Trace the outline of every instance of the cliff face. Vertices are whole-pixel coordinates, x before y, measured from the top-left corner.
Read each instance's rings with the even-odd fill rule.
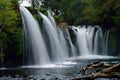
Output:
[[[115,55],[120,55],[120,31],[119,33],[120,30],[115,27],[116,28],[111,28],[110,31],[109,40],[108,47],[108,52],[109,50],[108,54],[109,53],[112,55],[117,56]]]

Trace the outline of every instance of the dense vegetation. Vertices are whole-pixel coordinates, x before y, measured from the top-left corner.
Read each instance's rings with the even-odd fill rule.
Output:
[[[55,14],[55,16],[54,16],[57,20],[58,23],[64,22],[68,24],[69,25],[100,25],[100,28],[101,26],[103,30],[110,30],[109,45],[109,50],[112,55],[116,55],[119,54],[120,50],[120,36],[119,38],[120,32],[120,0],[44,0],[42,3],[44,4],[40,7],[42,8],[52,10]]]
[[[22,50],[23,42],[22,38],[23,40],[22,31],[20,17],[19,8],[18,10],[18,5],[15,0],[12,1],[8,0],[4,0],[0,1],[0,55],[1,59],[0,59],[1,61],[0,62],[4,62],[7,67],[7,65],[12,66],[14,66],[10,64],[14,64],[16,63],[20,60],[19,58],[20,56],[18,55],[22,55]]]
[[[119,20],[120,22],[120,0],[103,0],[105,1],[97,0],[44,0],[43,3],[43,5],[41,7],[43,8],[52,10],[55,14],[60,16],[60,18],[64,18],[65,21],[70,25],[77,25],[86,24],[90,24],[94,25],[95,24],[100,25],[107,27],[107,30],[110,26],[111,27],[115,26],[119,28],[118,26],[120,25]]]
[[[119,39],[120,31],[120,0],[41,0],[41,2],[42,2],[42,4],[41,6],[37,6],[39,5],[38,1],[40,1],[40,0],[31,0],[32,1],[33,7],[35,7],[40,10],[44,12],[46,10],[51,10],[55,14],[54,16],[57,22],[58,23],[59,23],[63,22],[68,24],[69,25],[99,25],[105,30],[111,29],[110,42],[110,52],[115,54],[116,52],[120,52],[119,47],[120,49],[120,37]],[[10,64],[14,64],[20,62],[22,62],[22,56],[21,58],[23,51],[23,36],[22,27],[21,23],[22,23],[19,10],[18,0],[3,0],[1,1],[0,2],[0,62],[4,62],[6,66],[14,66]]]

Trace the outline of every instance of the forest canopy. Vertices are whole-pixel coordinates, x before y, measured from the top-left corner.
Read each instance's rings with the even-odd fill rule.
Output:
[[[114,27],[115,26],[119,28],[118,26],[120,26],[120,14],[119,16],[120,12],[120,0],[103,0],[105,1],[97,0],[43,0],[42,3],[41,9],[42,8],[49,9],[53,11],[56,15],[58,15],[62,18],[64,18],[64,22],[65,21],[70,25],[74,25],[89,24],[93,25],[95,24],[100,25],[104,27],[107,27],[109,29],[110,27]]]

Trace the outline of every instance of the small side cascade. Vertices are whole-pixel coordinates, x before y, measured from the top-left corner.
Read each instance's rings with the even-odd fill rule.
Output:
[[[107,31],[105,31],[104,38],[104,45],[103,52],[104,50],[103,54],[104,53],[103,55],[108,55],[108,44],[109,34],[109,30]]]
[[[106,54],[107,56],[107,50],[106,52],[107,48],[108,42],[109,31],[105,33],[105,37],[103,34],[103,33],[102,29],[98,26],[87,26],[89,27],[81,26],[83,27],[79,26],[78,27],[72,26],[72,31],[73,29],[75,36],[76,34],[77,39],[76,37],[76,46],[78,50],[80,56],[83,55],[81,56],[90,55],[105,55]]]
[[[89,55],[90,53],[89,48],[88,50],[87,37],[87,29],[84,27],[79,27],[81,26],[77,27],[73,26],[72,28],[75,34],[77,39],[76,40],[76,44],[78,49],[79,55],[80,57],[80,55],[84,56],[85,55]]]
[[[100,55],[104,54],[103,50],[104,48],[104,40],[103,33],[102,29],[98,26],[96,26],[94,27],[98,29],[97,30],[95,34],[95,41],[97,41],[93,44],[96,45],[94,47],[94,51],[97,50],[95,53],[95,54],[99,54]]]
[[[75,45],[73,44],[71,39],[70,34],[67,28],[65,30],[66,35],[65,36],[66,40],[67,39],[69,46],[69,50],[70,54],[68,54],[72,57],[78,56],[77,55],[77,53]]]

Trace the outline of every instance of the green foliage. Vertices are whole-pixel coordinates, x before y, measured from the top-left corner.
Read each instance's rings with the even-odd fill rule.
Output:
[[[1,47],[3,43],[6,42],[6,37],[7,39],[6,33],[2,32],[0,32],[0,45]]]
[[[73,25],[78,25],[82,23],[82,18],[80,17],[84,14],[81,14],[81,11],[83,11],[86,4],[84,0],[62,0],[61,2],[61,6],[60,7],[64,17],[66,18],[64,19],[67,19],[68,24]],[[66,7],[66,5],[67,5],[67,6]]]
[[[11,1],[14,5],[15,6],[17,7],[19,5],[18,1],[20,0],[11,0]]]
[[[23,40],[22,30],[21,25],[21,21],[19,20],[21,20],[19,11],[18,6],[17,0],[3,0],[1,1],[0,2],[0,49],[2,46],[3,50],[3,54],[8,57],[10,55],[17,55],[22,54]]]
[[[11,39],[14,41],[11,41],[15,43],[13,43],[15,50],[15,51],[17,54],[18,55],[22,55],[23,51],[23,34],[21,33],[23,33],[22,29],[18,27],[18,29],[17,27],[13,33],[13,35]]]
[[[103,26],[104,28],[108,28],[118,25],[116,26],[120,25],[119,21],[120,19],[120,0],[101,0],[103,1],[99,0],[43,0],[43,5],[41,7],[43,8],[52,10],[57,16],[58,14],[60,18],[62,16],[65,20],[63,21],[66,21],[69,25],[73,25],[88,24],[94,24],[92,25],[97,24]],[[108,25],[109,23],[109,27]]]
[[[47,12],[47,10],[43,8],[38,8],[35,10],[42,12],[43,13]]]
[[[96,24],[103,25],[103,27],[108,27],[106,28],[112,27],[117,25],[115,24],[119,22],[116,22],[119,20],[116,20],[119,19],[119,15],[117,14],[120,14],[120,8],[119,3],[120,5],[120,0],[103,0],[105,1],[97,0],[87,0],[86,3],[87,1],[87,5],[84,11],[83,12],[84,15],[83,18],[85,21],[88,21],[88,23]],[[117,19],[115,18],[117,17]]]

